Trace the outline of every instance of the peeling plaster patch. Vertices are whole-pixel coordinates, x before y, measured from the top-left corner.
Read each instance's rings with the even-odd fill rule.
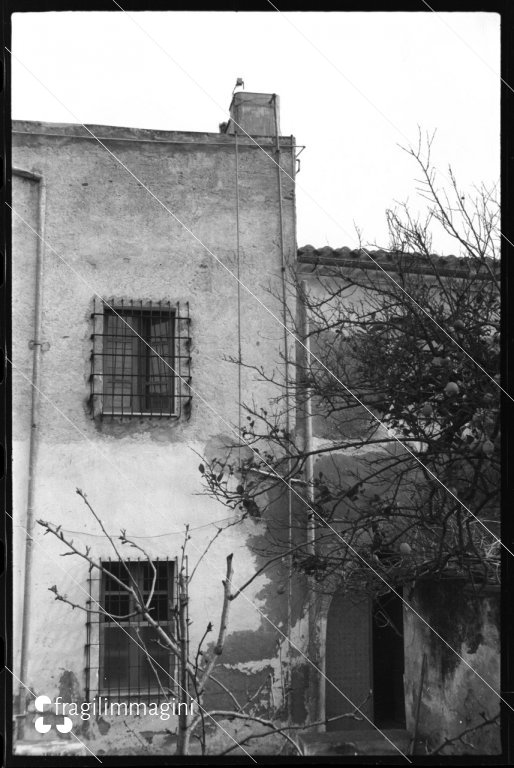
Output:
[[[208,462],[216,458],[221,460],[225,458],[230,450],[235,447],[236,441],[233,436],[220,433],[211,437],[200,452]],[[241,447],[242,458],[245,458],[245,448]],[[252,454],[249,448],[248,450],[248,454]]]
[[[413,727],[412,718],[422,655],[426,652],[428,659],[428,672],[424,687],[419,723],[419,735],[427,741],[428,747],[435,747],[446,737],[451,738],[467,727],[481,722],[483,711],[487,717],[493,717],[498,711],[497,697],[485,687],[477,691],[475,674],[456,657],[448,659],[444,648],[435,643],[428,630],[420,628],[415,620],[407,613],[406,618],[406,645],[411,651],[406,657],[407,684],[406,689],[408,727]],[[493,685],[499,685],[500,672],[499,668],[498,595],[474,597],[459,582],[418,586],[412,597],[415,606],[438,630],[476,671]],[[496,754],[501,751],[498,726],[490,726],[476,733],[473,738],[476,754]],[[448,598],[446,592],[453,592]]]
[[[256,714],[268,717],[282,705],[282,697],[277,697],[277,688],[275,682],[275,678],[272,667],[268,666],[252,673],[244,672],[236,667],[224,668],[218,667],[218,677],[242,706],[251,699]],[[205,709],[230,710],[234,709],[234,701],[226,692],[214,686],[210,686],[205,698]]]
[[[313,435],[312,440],[312,446],[314,451],[317,451],[333,447],[337,444],[337,441],[332,439],[322,438]]]
[[[97,726],[99,731],[101,735],[104,735],[108,733],[110,729],[111,725],[105,720],[100,716],[97,721]]]
[[[270,628],[266,629],[267,622],[261,621],[260,627],[256,630],[237,630],[231,633],[226,639],[223,651],[223,657],[224,663],[238,664],[239,663],[246,663],[255,660],[260,661],[263,657],[268,658],[273,657],[278,651],[278,637],[276,632]]]
[[[308,636],[309,624],[309,617],[307,612],[298,618],[298,620],[291,626],[291,637],[297,637],[303,639]]]
[[[261,697],[261,703],[265,700],[267,706],[275,712],[279,711],[286,705],[285,686],[289,665],[288,661],[284,661],[282,656],[277,650],[277,656],[269,659],[257,660],[248,663],[230,664],[221,664],[227,675],[237,682],[239,694],[245,695],[250,691],[254,690],[267,679],[268,685],[265,685]],[[244,683],[240,676],[244,677]]]
[[[28,756],[33,758],[38,757],[57,756],[61,757],[70,756],[76,757],[81,756],[87,757],[90,755],[82,744],[75,742],[73,743],[53,740],[53,741],[26,743],[21,743],[13,745],[13,754],[17,756]]]
[[[236,664],[223,663],[223,667],[237,670],[245,674],[250,675],[263,670],[267,667],[277,666],[278,659],[275,658],[271,659],[262,659],[244,663],[234,663]]]
[[[418,594],[423,610],[422,615],[427,616],[429,623],[436,627],[439,632],[453,648],[464,650],[469,654],[476,654],[479,647],[483,642],[482,627],[479,604],[471,597],[453,584],[449,586],[434,582],[427,582],[419,585]],[[441,650],[442,671],[443,677],[448,676],[458,668],[459,660],[456,654],[445,646]],[[431,637],[431,642],[437,652],[440,648],[440,642],[438,638]]]
[[[77,678],[73,672],[66,670],[64,670],[59,679],[59,694],[64,702],[76,702],[80,700],[81,693],[80,692],[80,686]]]

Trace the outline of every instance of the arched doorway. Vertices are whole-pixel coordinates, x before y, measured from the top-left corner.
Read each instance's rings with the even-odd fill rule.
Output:
[[[380,728],[405,728],[405,716],[403,678],[404,656],[403,631],[403,609],[401,600],[392,592],[372,601],[368,595],[356,596],[339,592],[334,595],[328,611],[326,637],[326,676],[325,715],[327,719],[327,731],[364,729],[373,727],[369,722],[340,716],[352,712],[354,708],[342,693],[347,696],[368,717]]]

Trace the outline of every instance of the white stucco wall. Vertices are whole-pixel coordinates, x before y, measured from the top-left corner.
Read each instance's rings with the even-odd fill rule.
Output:
[[[233,277],[96,142],[76,137],[85,131],[76,126],[16,123],[13,136],[13,165],[43,174],[47,188],[42,339],[50,345],[41,355],[41,389],[38,456],[35,471],[35,517],[51,521],[103,558],[114,554],[74,489],[82,488],[109,531],[116,535],[122,527],[155,558],[178,556],[185,523],[191,525],[190,571],[222,519],[230,517],[226,508],[201,494],[198,454],[220,435],[230,435],[230,425],[238,425],[238,368],[224,358],[238,355],[237,284]],[[93,300],[94,296],[189,302],[191,319],[191,369],[193,393],[191,419],[94,420],[88,407]],[[234,138],[225,135],[170,133],[94,127],[125,165],[231,270],[236,270],[236,194]],[[56,695],[63,671],[74,673],[80,687],[84,685],[85,616],[54,600],[48,588],[54,584],[72,600],[84,604],[88,565],[73,557],[60,558],[64,546],[35,525],[34,535],[27,684],[38,693]],[[281,268],[277,168],[258,147],[239,138],[241,281],[279,315],[280,305],[268,292],[270,284],[280,285]],[[249,520],[222,533],[201,564],[191,587],[191,645],[201,636],[208,620],[218,623],[226,554],[234,553],[235,584],[243,583],[255,570],[255,559],[247,548],[248,538],[262,532],[263,523]],[[13,361],[30,377],[32,356],[27,344],[33,336],[35,237],[15,215],[13,219]],[[30,386],[14,371],[14,514],[16,523],[15,574],[22,572],[26,498]],[[241,332],[243,360],[268,367],[278,362],[284,332],[253,297],[241,290]],[[258,630],[262,619],[251,600],[266,612],[265,600],[256,597],[269,578],[261,575],[232,610],[230,632]],[[37,191],[34,182],[13,178],[13,209],[37,227]],[[285,258],[295,255],[293,184],[282,178]],[[275,392],[246,369],[242,370],[242,398],[265,404]],[[282,154],[289,173],[294,173],[291,148]],[[19,613],[15,625],[15,655],[21,642]],[[16,580],[15,606],[20,607],[21,584]]]

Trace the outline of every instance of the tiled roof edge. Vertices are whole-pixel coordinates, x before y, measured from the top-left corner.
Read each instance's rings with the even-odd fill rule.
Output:
[[[477,278],[490,279],[489,266],[498,276],[500,268],[499,261],[489,259],[477,269],[477,262],[469,258],[452,255],[444,256],[432,254],[428,257],[418,253],[404,253],[381,250],[353,249],[348,247],[334,248],[327,246],[317,249],[310,244],[297,249],[298,262],[324,266],[342,266],[367,270],[385,270],[394,273],[400,266],[402,271],[429,275],[434,273],[434,267],[439,274],[450,276],[463,276],[470,273],[470,268]]]

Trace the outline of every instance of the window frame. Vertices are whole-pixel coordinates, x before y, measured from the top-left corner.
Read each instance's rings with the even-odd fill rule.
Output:
[[[109,353],[103,352],[103,390],[102,394],[104,415],[121,417],[126,416],[176,416],[177,388],[179,381],[176,370],[177,349],[175,327],[175,311],[171,310],[164,313],[144,308],[135,308],[104,308],[104,351],[106,341],[112,337],[114,350]],[[170,322],[170,335],[165,337],[171,348],[171,354],[163,357],[169,357],[171,388],[171,406],[169,411],[157,408],[153,409],[150,403],[152,396],[159,397],[144,390],[151,382],[152,349],[156,349],[155,339],[152,335],[151,320],[155,318]],[[114,384],[116,380],[116,364],[118,357],[115,344],[119,340],[132,343],[132,353],[126,357],[131,358],[131,373],[122,372],[122,380],[126,374],[127,380],[136,381],[136,389],[132,386],[129,393],[116,391]],[[126,325],[123,326],[124,334],[117,334],[109,331],[109,318],[116,319],[118,317],[132,329],[135,333],[126,332]],[[131,401],[130,411],[123,408],[123,402],[127,396]],[[113,371],[106,373],[107,360],[114,361]],[[116,410],[114,404],[115,399],[120,399],[122,403],[122,410]],[[104,410],[107,399],[113,399],[112,409]],[[134,408],[133,401],[139,401],[140,408]],[[113,382],[111,393],[109,380]],[[134,319],[138,320],[136,329]]]
[[[98,683],[96,687],[99,696],[118,699],[129,698],[138,700],[150,697],[157,701],[163,696],[159,683],[150,671],[151,684],[144,685],[141,680],[141,666],[146,657],[143,651],[137,645],[138,640],[136,630],[152,626],[137,616],[129,619],[109,619],[104,615],[98,615],[96,623],[98,642]],[[120,682],[109,684],[105,679],[106,653],[107,649],[106,630],[120,627],[129,633],[127,665],[127,683],[121,686]],[[176,606],[176,594],[177,560],[152,559],[154,565],[166,565],[167,599],[167,620],[158,622],[163,629],[172,631],[173,611]],[[99,580],[99,603],[103,611],[106,609],[106,592],[123,594],[122,588],[110,590],[105,589],[109,579],[107,572],[114,566],[123,570],[122,562],[118,560],[101,561],[102,568],[106,570],[101,572]],[[159,682],[165,690],[174,690],[177,671],[177,659],[172,651],[168,649],[167,677]],[[131,571],[141,591],[144,585],[144,567],[148,565],[148,560],[123,560]],[[133,611],[134,598],[127,592],[129,613]],[[132,684],[131,672],[137,668],[137,685]],[[147,650],[152,654],[151,648],[147,646]]]
[[[191,359],[190,352],[191,345],[190,330],[189,303],[185,303],[184,311],[180,311],[180,303],[172,304],[170,300],[156,302],[130,299],[98,299],[94,298],[92,317],[93,322],[90,382],[91,386],[90,403],[93,418],[108,418],[118,420],[139,418],[158,419],[178,419],[184,412],[189,419],[191,409],[190,368]],[[123,392],[124,364],[121,376],[122,388],[117,393],[113,385],[112,394],[105,389],[107,381],[116,381],[116,346],[107,354],[106,347],[111,336],[115,340],[131,339],[137,346],[137,353],[127,356],[136,360],[138,371],[141,361],[146,367],[146,381],[151,383],[152,375],[147,368],[152,365],[153,356],[150,347],[156,348],[157,344],[152,345],[152,330],[150,322],[145,333],[141,333],[141,322],[152,319],[170,321],[170,333],[163,337],[170,346],[170,353],[164,356],[170,366],[171,391],[169,395],[145,393],[142,386],[128,392]],[[137,328],[133,328],[134,333],[118,334],[108,332],[108,317],[125,317],[129,323],[131,317],[138,317]],[[151,397],[160,398],[170,397],[170,410],[165,410],[162,406],[153,408],[151,404]],[[127,381],[140,380],[142,375],[131,371],[127,376]],[[124,409],[123,404],[126,397],[130,402],[130,408]],[[121,400],[121,410],[115,406],[116,399]],[[157,381],[163,376],[161,372],[153,375]],[[139,401],[139,408],[134,408],[134,401]],[[108,371],[107,359],[112,362]]]

